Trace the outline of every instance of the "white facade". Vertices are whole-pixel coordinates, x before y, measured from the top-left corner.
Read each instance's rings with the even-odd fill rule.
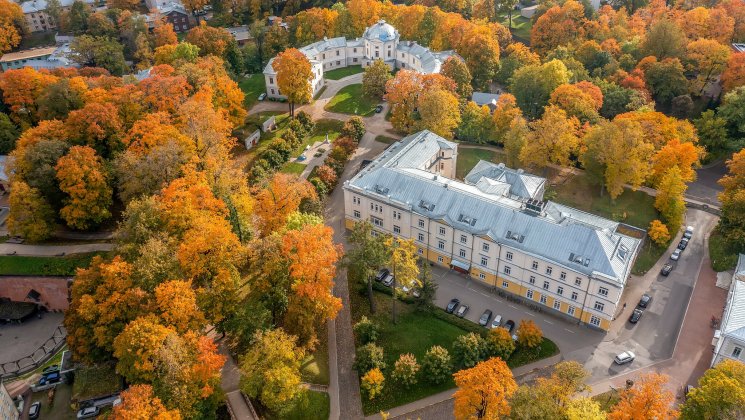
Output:
[[[545,306],[552,312],[607,331],[618,307],[622,293],[642,241],[618,232],[618,223],[555,203],[542,201],[545,179],[499,165],[482,162],[467,175],[465,183],[454,180],[458,146],[426,130],[412,135],[393,145],[353,178],[344,184],[346,227],[351,229],[357,221],[369,220],[376,231],[414,240],[422,257],[440,265],[465,273],[490,286]]]
[[[18,420],[20,415],[18,411],[13,400],[10,396],[7,390],[2,382],[0,382],[0,420]]]
[[[714,347],[714,356],[712,362],[712,367],[726,359],[736,360],[745,363],[745,255],[740,254],[736,270],[731,283],[719,331],[718,332],[719,337]]]
[[[51,30],[57,28],[57,23],[46,13],[47,5],[47,0],[32,0],[21,3],[20,5],[24,13],[28,28],[33,32],[37,32]],[[60,0],[60,5],[63,10],[69,10],[75,0]],[[80,0],[93,7],[95,0]]]
[[[314,77],[311,82],[312,94],[315,95],[325,83],[324,76],[325,71],[357,65],[365,67],[379,59],[384,61],[392,68],[404,68],[427,74],[440,72],[442,63],[449,57],[455,54],[451,51],[433,52],[413,41],[400,41],[398,31],[383,20],[366,29],[361,38],[351,40],[341,37],[326,39],[306,46],[299,49],[311,62]],[[278,99],[286,97],[281,93],[276,82],[276,71],[272,68],[273,57],[264,69],[267,96]]]

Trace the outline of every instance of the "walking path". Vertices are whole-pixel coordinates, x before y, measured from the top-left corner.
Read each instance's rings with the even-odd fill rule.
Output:
[[[221,371],[221,386],[226,395],[228,403],[236,419],[241,420],[259,420],[253,415],[253,411],[249,406],[242,394],[240,390],[240,372],[238,367],[226,347],[224,342],[216,339],[213,331],[212,339],[219,342],[218,352],[226,357],[226,361]]]
[[[109,251],[113,249],[114,245],[109,243],[100,243],[73,245],[46,245],[14,244],[4,243],[0,245],[0,255],[38,256],[61,256],[73,254],[87,253],[101,251]]]

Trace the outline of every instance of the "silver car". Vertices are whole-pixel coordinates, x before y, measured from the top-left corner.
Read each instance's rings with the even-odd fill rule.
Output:
[[[631,351],[625,351],[615,356],[614,361],[616,364],[621,365],[632,362],[635,358],[635,354]]]
[[[681,254],[681,250],[676,248],[672,253],[670,256],[670,259],[674,261],[680,260],[679,259]]]

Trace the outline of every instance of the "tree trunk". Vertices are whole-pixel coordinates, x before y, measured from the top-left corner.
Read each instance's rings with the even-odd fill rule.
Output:
[[[294,110],[295,104],[293,102],[289,102],[289,107],[290,115],[291,119],[294,119]]]
[[[512,25],[512,9],[511,9],[508,14],[509,22],[509,27],[511,30],[513,26]]]
[[[370,310],[372,314],[376,314],[376,310],[374,298],[372,284],[372,280],[371,276],[368,276],[368,280],[367,284],[368,288],[368,295],[370,306]]]

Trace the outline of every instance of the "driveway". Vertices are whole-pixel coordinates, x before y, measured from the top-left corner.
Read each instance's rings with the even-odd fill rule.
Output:
[[[695,182],[689,184],[686,196],[710,204],[717,206],[721,205],[716,195],[724,189],[716,182],[720,179],[727,173],[727,168],[724,161],[719,162],[702,168],[697,170],[697,178]]]

